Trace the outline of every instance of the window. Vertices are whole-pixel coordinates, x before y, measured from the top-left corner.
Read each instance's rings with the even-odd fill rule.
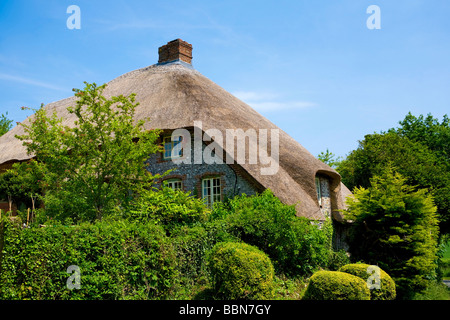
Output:
[[[206,178],[202,180],[202,197],[204,200],[206,205],[212,207],[213,203],[221,200],[221,180],[218,176],[217,178]]]
[[[163,141],[164,149],[163,159],[165,160],[177,158],[181,158],[183,156],[182,141],[183,137],[181,136],[175,136],[173,142],[171,136],[166,136],[168,137],[164,137]]]
[[[168,179],[170,180],[165,180],[164,183],[167,187],[172,188],[174,190],[182,190],[182,183],[181,179]]]
[[[322,205],[322,195],[320,181],[319,177],[316,177],[315,180],[316,189],[318,200],[319,205]]]

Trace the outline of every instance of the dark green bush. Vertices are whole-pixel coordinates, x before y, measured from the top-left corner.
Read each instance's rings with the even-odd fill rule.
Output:
[[[205,266],[206,262],[206,254],[217,242],[232,241],[239,241],[237,238],[224,231],[225,227],[220,221],[213,221],[200,225],[188,226],[186,225],[178,228],[172,232],[171,237],[173,243],[176,251],[178,268],[183,277],[191,279],[204,275],[207,275],[208,270]]]
[[[371,295],[371,300],[394,300],[396,296],[396,289],[394,280],[384,271],[380,268],[380,289],[374,288],[370,289]],[[340,268],[339,271],[351,274],[359,277],[367,282],[368,278],[372,275],[367,272],[369,264],[356,263],[358,264],[348,264]]]
[[[262,194],[253,196],[239,196],[215,207],[213,217],[217,219],[224,219],[227,223],[228,232],[239,238],[244,242],[256,246],[268,254],[278,272],[295,275],[304,275],[309,274],[321,267],[327,267],[330,258],[329,235],[308,219],[296,216],[295,206],[284,205],[270,190],[266,190]]]
[[[350,263],[350,258],[345,250],[342,249],[338,251],[332,251],[330,254],[328,269],[332,271],[338,271],[340,267]]]
[[[72,227],[59,225],[36,228],[22,229],[4,220],[4,243],[0,281],[0,299],[155,299],[167,296],[177,279],[175,251],[163,229],[152,221],[145,223],[133,223],[125,221],[103,221],[92,224],[86,223]],[[69,290],[66,284],[71,274],[66,272],[70,265],[78,265],[81,275],[81,288]]]
[[[271,262],[267,255],[255,247],[244,243],[230,242],[221,242],[214,246],[209,256],[209,263],[215,291],[220,298],[227,299],[269,299],[273,298],[274,292],[273,282],[274,274],[274,270]]]
[[[365,281],[358,277],[347,273],[336,271],[318,271],[312,275],[309,281],[307,289],[303,297],[304,300],[370,300],[370,292]]]

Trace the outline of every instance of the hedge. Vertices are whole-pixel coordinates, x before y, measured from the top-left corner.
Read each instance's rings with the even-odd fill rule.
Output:
[[[380,288],[378,289],[374,288],[370,289],[371,293],[371,300],[394,300],[396,296],[396,288],[394,280],[384,271],[380,268]],[[359,277],[367,283],[368,278],[372,275],[367,272],[369,264],[356,263],[358,264],[349,264],[345,265],[339,269],[339,271],[351,274]]]
[[[365,281],[358,277],[347,273],[336,271],[319,271],[314,273],[309,280],[308,286],[303,297],[304,300],[370,300],[370,292]]]
[[[175,251],[163,229],[152,222],[145,223],[134,223],[122,221],[104,221],[91,224],[87,223],[71,227],[59,225],[53,226],[28,228],[22,229],[3,218],[4,230],[3,238],[4,242],[2,265],[2,271],[0,277],[0,299],[82,299],[86,300],[99,299],[154,299],[163,298],[168,295],[177,278]],[[67,273],[67,268],[72,265],[78,266],[80,272],[81,288],[68,289],[67,283],[72,274]]]
[[[270,260],[266,254],[255,247],[244,243],[230,242],[222,242],[215,245],[211,251],[208,258],[211,271],[213,285],[217,296],[223,299],[270,299],[274,297],[274,289],[273,285],[274,273],[274,269]]]

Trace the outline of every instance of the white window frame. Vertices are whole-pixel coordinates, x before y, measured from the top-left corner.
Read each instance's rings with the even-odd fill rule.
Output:
[[[163,138],[163,149],[164,147],[163,154],[163,159],[166,160],[181,158],[183,157],[183,149],[182,147],[183,137],[184,136],[180,135],[178,136],[174,136],[174,141],[172,140],[172,136],[167,136]],[[170,145],[170,152],[168,155],[168,147],[166,150],[166,145]],[[180,151],[174,156],[174,148],[175,150],[175,154],[178,149]]]
[[[219,177],[209,177],[207,178],[203,178],[201,182],[202,196],[202,198],[207,206],[212,207],[215,201],[221,201],[221,178]]]

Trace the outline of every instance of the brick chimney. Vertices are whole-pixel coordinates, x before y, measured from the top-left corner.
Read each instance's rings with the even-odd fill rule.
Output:
[[[158,63],[165,63],[180,60],[189,64],[191,64],[192,56],[192,45],[180,39],[176,39],[169,42],[165,45],[162,46],[158,49],[159,57]]]

